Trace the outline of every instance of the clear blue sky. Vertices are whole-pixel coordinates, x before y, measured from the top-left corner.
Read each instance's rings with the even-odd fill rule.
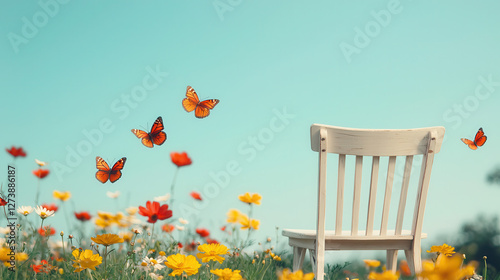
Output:
[[[435,159],[424,226],[432,242],[442,235],[452,236],[463,221],[473,219],[478,213],[497,214],[500,189],[485,183],[486,174],[498,163],[500,132],[498,128],[500,92],[500,39],[498,35],[500,2],[494,1],[475,3],[451,1],[374,1],[359,3],[343,1],[157,1],[153,2],[44,1],[1,1],[0,9],[0,72],[2,147],[21,146],[28,152],[28,157],[15,160],[18,171],[18,205],[33,205],[36,181],[30,170],[36,169],[35,158],[49,162],[51,174],[42,181],[41,202],[52,202],[52,190],[70,190],[75,210],[116,212],[117,206],[105,195],[106,191],[120,190],[119,209],[140,205],[168,192],[175,168],[168,155],[173,151],[187,151],[194,163],[180,170],[175,195],[179,205],[193,206],[188,193],[197,189],[206,199],[199,212],[199,225],[217,232],[229,208],[247,209],[236,197],[245,192],[257,192],[263,195],[262,204],[254,209],[254,216],[261,220],[260,237],[275,236],[275,227],[286,228],[315,227],[317,157],[310,149],[309,126],[313,123],[362,128],[411,128],[433,126],[446,126],[445,144]],[[216,98],[221,100],[208,118],[200,120],[183,110],[181,104],[187,85],[194,87],[201,99]],[[162,146],[148,149],[129,131],[133,128],[148,129],[159,115],[163,118],[168,139]],[[111,164],[123,156],[128,158],[120,181],[103,185],[94,178],[96,156],[101,156]],[[472,138],[480,126],[489,138],[484,147],[472,152],[459,139],[463,137]],[[227,185],[214,193],[209,191],[214,175],[226,170],[228,165],[237,165]],[[57,230],[66,230],[62,217],[54,217],[52,221]],[[5,171],[12,158],[5,152],[0,161]],[[104,132],[92,141],[86,136],[98,130]],[[78,161],[69,155],[79,149],[83,151]],[[181,216],[179,209],[174,208],[174,215]]]

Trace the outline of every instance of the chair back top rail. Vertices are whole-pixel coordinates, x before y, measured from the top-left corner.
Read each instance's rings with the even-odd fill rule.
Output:
[[[327,137],[327,153],[368,156],[400,156],[417,155],[426,153],[428,143],[427,136],[430,131],[436,131],[436,140],[434,153],[439,153],[443,139],[445,128],[440,126],[427,128],[405,129],[367,129],[345,128],[341,127],[317,124],[311,125],[311,147],[313,151],[320,152],[320,141],[318,141],[321,127],[326,129]]]

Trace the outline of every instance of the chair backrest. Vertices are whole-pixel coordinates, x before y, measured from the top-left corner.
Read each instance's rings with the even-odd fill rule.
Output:
[[[414,155],[422,155],[421,165],[411,231],[415,238],[420,238],[427,194],[434,154],[440,151],[445,131],[445,127],[435,127],[412,129],[360,129],[346,128],[316,124],[312,124],[311,129],[311,144],[312,150],[319,153],[319,180],[317,236],[319,242],[324,240],[325,222],[327,159],[328,153],[338,154],[338,168],[337,199],[335,225],[335,235],[342,235],[342,224],[346,167],[346,156],[355,156],[354,179],[354,193],[352,203],[352,217],[350,235],[358,235],[360,216],[360,204],[363,157],[372,157],[370,188],[365,235],[370,236],[374,235],[375,209],[380,157],[388,157],[388,162],[383,207],[381,217],[379,235],[383,236],[387,235],[389,212],[393,182],[397,157],[405,157],[405,164],[402,178],[401,191],[396,220],[395,235],[401,235],[403,226],[403,220]]]

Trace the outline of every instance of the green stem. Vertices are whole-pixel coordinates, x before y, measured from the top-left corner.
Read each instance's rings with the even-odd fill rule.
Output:
[[[40,178],[38,178],[37,183],[37,190],[36,195],[35,206],[38,205],[40,190]]]
[[[487,264],[486,259],[487,259],[485,255],[483,258],[484,260],[485,268],[483,276],[484,280],[487,280]]]
[[[177,167],[176,171],[175,171],[171,186],[170,193],[171,196],[170,201],[170,209],[173,209],[174,195],[174,188],[177,177],[178,171],[179,171],[179,167]]]
[[[109,246],[105,246],[104,262],[104,265],[105,275],[104,279],[107,279],[107,247]]]

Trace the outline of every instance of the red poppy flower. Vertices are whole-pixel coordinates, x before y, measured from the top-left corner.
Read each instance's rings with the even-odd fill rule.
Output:
[[[195,199],[198,200],[200,200],[201,202],[202,199],[199,193],[194,191],[190,193],[190,196]]]
[[[216,241],[218,240],[212,239],[207,237],[206,239],[206,243],[209,244],[218,244],[221,242]]]
[[[32,173],[37,177],[41,179],[47,176],[50,172],[49,170],[45,169],[44,169],[38,168],[40,169],[33,170]]]
[[[177,245],[179,249],[183,248],[183,244],[180,242],[179,241]]]
[[[220,231],[225,231],[226,230],[226,226],[224,226],[220,228],[222,230]]]
[[[0,198],[0,206],[4,206],[7,205],[7,201],[6,201],[2,198]]]
[[[7,149],[5,150],[15,158],[20,156],[21,157],[26,157],[26,153],[23,149],[22,147],[16,148],[13,146],[9,149]]]
[[[50,236],[55,235],[56,232],[55,229],[49,226],[45,226],[44,228],[40,228],[38,229],[38,233],[42,236]]]
[[[47,260],[41,260],[41,264],[37,265],[32,265],[32,267],[35,273],[49,273],[51,269],[51,267],[48,263]]]
[[[203,228],[197,228],[196,231],[197,234],[204,238],[210,235],[209,231],[207,229]]]
[[[175,152],[171,152],[171,154],[170,154],[172,162],[179,167],[190,165],[192,162],[190,158],[188,156],[186,152],[179,153]]]
[[[168,218],[172,217],[172,211],[168,209],[168,205],[166,204],[160,206],[159,202],[153,201],[155,202],[147,201],[146,204],[146,208],[142,206],[139,206],[139,213],[140,215],[148,217],[148,221],[146,222],[152,223],[156,223],[158,219],[159,220],[164,220]]]
[[[50,204],[41,204],[41,206],[48,210],[52,211],[57,212],[58,208],[58,206],[54,203]]]
[[[91,215],[87,212],[85,211],[83,211],[79,213],[76,212],[74,213],[76,218],[79,220],[83,222],[87,221],[91,219]]]
[[[162,227],[162,229],[164,232],[171,233],[175,228],[175,226],[170,224],[164,224]]]

